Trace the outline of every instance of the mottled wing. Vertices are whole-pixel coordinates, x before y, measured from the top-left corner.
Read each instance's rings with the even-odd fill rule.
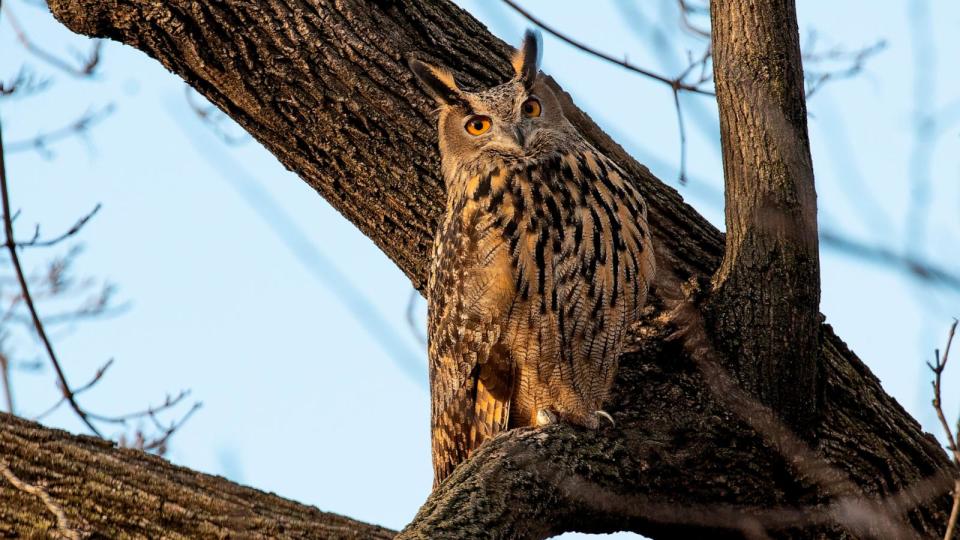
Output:
[[[556,296],[558,300],[557,323],[560,339],[560,361],[580,389],[580,395],[589,401],[583,405],[599,407],[614,378],[628,327],[637,320],[654,273],[653,251],[648,244],[649,236],[645,206],[640,194],[614,163],[591,148],[563,156],[558,165],[559,185],[554,189],[574,194],[574,201],[561,196],[561,210],[566,216],[568,234],[563,237],[563,247],[554,259]]]
[[[498,344],[506,315],[513,300],[513,277],[503,238],[495,224],[495,220],[472,195],[484,181],[490,182],[489,177],[467,183],[470,193],[453,201],[436,239],[429,288],[429,351],[431,394],[431,433],[436,486],[484,440],[507,428],[512,388],[511,359],[505,348]]]

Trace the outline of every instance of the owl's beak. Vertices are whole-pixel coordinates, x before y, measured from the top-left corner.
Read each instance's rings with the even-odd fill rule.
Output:
[[[514,128],[514,133],[517,144],[522,150],[525,145],[525,135],[521,127],[518,126]]]

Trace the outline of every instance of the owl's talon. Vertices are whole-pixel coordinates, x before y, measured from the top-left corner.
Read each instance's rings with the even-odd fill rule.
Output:
[[[557,418],[556,414],[548,409],[540,409],[537,413],[536,421],[538,426],[544,426],[553,424],[557,423]]]
[[[615,422],[613,418],[610,414],[605,411],[601,410],[598,410],[594,412],[598,416],[605,419],[609,422],[612,427],[615,427]]]

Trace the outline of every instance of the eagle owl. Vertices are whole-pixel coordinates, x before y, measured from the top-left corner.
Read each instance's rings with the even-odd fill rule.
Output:
[[[435,238],[428,287],[429,364],[433,466],[436,486],[483,442],[505,429],[564,421],[596,429],[600,418],[613,419],[601,409],[614,380],[627,329],[637,319],[656,269],[643,199],[623,170],[588,143],[564,115],[557,98],[539,75],[539,35],[529,31],[512,61],[516,76],[502,85],[476,92],[459,88],[449,70],[412,59],[410,68],[439,104],[439,145],[447,196],[445,216]]]

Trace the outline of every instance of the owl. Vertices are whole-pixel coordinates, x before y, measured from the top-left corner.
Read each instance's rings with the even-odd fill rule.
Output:
[[[428,346],[431,399],[431,432],[435,487],[486,440],[509,428],[566,422],[596,429],[601,419],[614,420],[602,409],[614,380],[627,329],[637,320],[656,269],[644,202],[632,179],[617,165],[591,145],[565,117],[558,100],[539,74],[539,35],[529,31],[511,60],[516,76],[502,85],[472,92],[459,87],[448,69],[411,59],[411,69],[439,105],[439,150],[447,195],[445,215],[435,237],[428,286]]]

